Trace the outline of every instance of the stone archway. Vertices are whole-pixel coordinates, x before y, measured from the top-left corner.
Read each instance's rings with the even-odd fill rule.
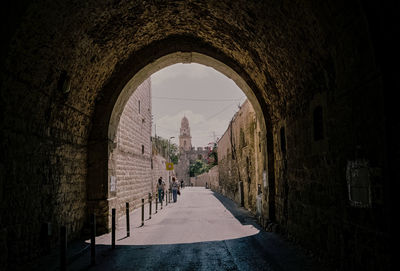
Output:
[[[234,81],[245,94],[253,106],[258,120],[261,125],[261,134],[264,139],[264,169],[268,171],[270,187],[266,190],[270,192],[267,197],[269,207],[267,212],[269,219],[274,219],[274,163],[272,127],[270,113],[267,105],[260,94],[264,91],[258,90],[247,74],[231,59],[210,46],[201,43],[197,40],[186,37],[175,37],[152,44],[139,54],[129,57],[127,62],[120,67],[121,73],[116,73],[103,90],[104,96],[100,103],[96,106],[92,130],[89,138],[88,159],[88,177],[87,182],[88,210],[97,214],[100,231],[106,231],[109,226],[109,186],[110,178],[107,165],[109,154],[115,146],[115,137],[120,117],[126,103],[133,92],[144,80],[163,68],[178,63],[197,63],[212,67]]]
[[[237,73],[253,91],[266,119],[273,123],[266,122],[267,148],[275,156],[268,156],[268,165],[276,164],[268,173],[270,184],[276,183],[276,221],[292,236],[307,248],[349,270],[359,270],[361,266],[376,268],[387,260],[387,245],[391,237],[391,200],[392,184],[398,175],[398,125],[393,87],[395,78],[387,60],[392,58],[386,38],[388,17],[383,11],[391,7],[377,1],[233,1],[113,1],[89,0],[82,3],[67,1],[13,1],[7,4],[3,12],[1,74],[0,116],[2,128],[0,178],[3,190],[0,189],[1,215],[0,244],[7,249],[6,261],[16,266],[16,259],[27,262],[40,253],[40,226],[46,222],[68,226],[71,239],[79,237],[85,222],[86,210],[96,208],[107,213],[107,160],[100,157],[107,157],[109,142],[108,128],[114,107],[123,88],[135,74],[161,57],[178,52],[203,54],[224,63]],[[346,174],[346,164],[360,155],[370,161],[372,175],[373,209],[354,209],[348,205]],[[327,135],[324,141],[314,141],[311,135],[311,114],[317,106],[322,106]],[[281,140],[287,144],[279,149],[280,129],[286,133]]]

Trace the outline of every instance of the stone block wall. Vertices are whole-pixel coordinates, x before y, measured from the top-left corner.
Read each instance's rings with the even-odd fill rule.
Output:
[[[206,182],[209,188],[213,189],[218,190],[219,184],[219,175],[218,166],[214,166],[207,172],[201,174],[195,177],[191,177],[191,182],[193,186],[202,187],[206,187]]]
[[[259,102],[269,126],[268,145],[270,153],[268,169],[268,180],[276,191],[277,219],[288,234],[315,253],[333,261],[338,270],[390,270],[388,245],[391,239],[392,201],[393,182],[398,180],[399,143],[396,98],[397,74],[386,61],[393,59],[390,38],[395,38],[395,24],[387,23],[387,8],[390,15],[398,10],[390,1],[236,1],[234,6],[231,1],[166,1],[161,4],[157,1],[120,1],[88,0],[86,5],[77,5],[73,1],[9,1],[1,10],[2,30],[1,56],[0,135],[0,245],[3,253],[0,260],[10,267],[18,266],[42,254],[45,247],[41,233],[42,225],[50,221],[53,226],[52,245],[56,244],[58,226],[67,225],[70,240],[80,235],[85,221],[85,213],[97,199],[101,210],[108,211],[108,131],[110,116],[123,88],[133,75],[148,77],[143,71],[153,72],[177,62],[199,62],[227,72],[241,86],[249,85],[246,95]],[[371,207],[357,208],[349,204],[346,175],[347,164],[359,157],[368,161],[371,186]],[[326,143],[313,142],[311,111],[315,108],[311,103],[319,93],[326,93],[326,107],[322,106],[326,121]],[[286,157],[279,153],[281,127],[285,129],[287,145]],[[170,54],[176,54],[162,65],[157,61]],[[227,194],[238,189],[234,186],[225,188]],[[207,57],[196,60],[194,51]],[[388,20],[397,22],[397,14]]]
[[[324,68],[314,74],[315,80],[309,84],[310,95],[303,104],[290,104],[283,110],[279,121],[274,122],[276,201],[276,218],[284,232],[310,250],[320,249],[318,254],[333,265],[341,264],[340,270],[355,270],[362,265],[364,270],[386,270],[390,259],[387,235],[388,228],[384,216],[384,170],[385,166],[384,149],[384,124],[378,118],[383,115],[383,98],[375,91],[381,87],[381,79],[367,56],[370,49],[367,44],[358,44],[358,51],[348,51],[352,36],[362,34],[367,29],[359,28],[361,17],[353,17],[345,28],[335,48],[335,58],[325,61]],[[362,160],[367,162],[367,178],[369,194],[369,203],[365,206],[354,206],[349,199],[349,180],[346,174],[349,163]],[[321,110],[322,116],[320,124],[315,124],[315,113],[318,106]],[[316,136],[318,125],[322,127],[320,135]],[[285,135],[280,135],[283,128]],[[380,259],[378,263],[376,254]]]
[[[137,208],[141,206],[141,198],[145,199],[146,204],[148,201],[148,193],[155,195],[156,189],[156,182],[161,175],[168,185],[168,173],[165,166],[165,158],[154,153],[151,138],[151,127],[152,123],[151,108],[151,82],[149,78],[140,85],[135,91],[126,104],[121,116],[117,131],[115,148],[110,152],[109,167],[110,183],[111,176],[115,177],[115,191],[111,183],[109,189],[109,208],[115,208],[119,217],[125,214],[125,203],[129,202],[131,208]]]
[[[152,188],[152,192],[154,196],[157,192],[157,182],[160,177],[162,177],[166,185],[165,188],[169,190],[169,176],[171,176],[171,178],[175,175],[175,171],[169,171],[169,173],[166,169],[166,162],[167,162],[166,158],[160,155],[153,155],[152,159],[153,161],[153,167],[151,171],[152,175],[152,183],[153,181]]]
[[[262,153],[260,133],[260,126],[256,119],[254,109],[247,99],[242,105],[240,109],[236,114],[227,130],[218,142],[218,161],[220,182],[219,183],[222,193],[230,197],[235,200],[246,208],[254,212],[256,211],[256,198],[259,193],[263,193],[264,189],[262,177],[264,161],[264,157]]]

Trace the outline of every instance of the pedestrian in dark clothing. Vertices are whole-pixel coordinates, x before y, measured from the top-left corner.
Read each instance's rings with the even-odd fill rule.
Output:
[[[164,199],[164,195],[165,183],[162,179],[162,178],[161,176],[158,180],[157,187],[158,192],[158,196],[159,202],[162,202]]]
[[[176,181],[175,177],[172,177],[172,185],[173,201],[175,202],[177,201],[177,197],[178,193],[180,193],[179,185]]]

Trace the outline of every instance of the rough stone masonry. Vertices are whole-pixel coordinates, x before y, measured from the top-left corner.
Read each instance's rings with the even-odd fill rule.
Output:
[[[395,96],[396,82],[390,63],[393,51],[398,7],[389,1],[320,1],[314,0],[294,1],[162,0],[158,1],[96,0],[81,1],[45,0],[32,1],[19,0],[5,3],[1,10],[0,120],[0,227],[1,269],[12,269],[46,253],[46,247],[56,247],[58,226],[67,225],[69,240],[81,237],[91,210],[101,210],[100,225],[106,226],[109,188],[108,162],[110,121],[125,87],[131,80],[138,86],[152,73],[165,66],[179,62],[199,62],[213,67],[234,79],[244,91],[253,105],[261,124],[265,145],[262,153],[267,161],[267,186],[263,192],[268,193],[270,217],[292,239],[341,270],[390,270],[392,200],[393,182],[399,179],[399,123]],[[54,226],[50,234],[45,229],[49,222]],[[360,201],[362,195],[370,195]]]

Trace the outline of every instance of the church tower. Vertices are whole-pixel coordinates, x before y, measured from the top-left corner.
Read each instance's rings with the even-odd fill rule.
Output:
[[[180,134],[179,139],[179,149],[182,151],[190,151],[192,147],[191,140],[189,123],[188,119],[184,116],[181,122]]]

